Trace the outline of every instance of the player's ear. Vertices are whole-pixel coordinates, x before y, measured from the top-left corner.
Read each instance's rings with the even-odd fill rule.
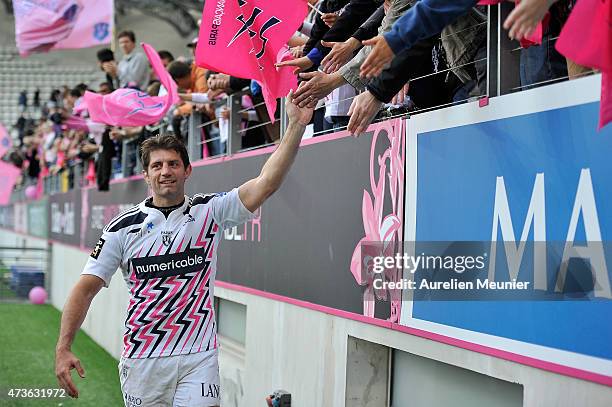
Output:
[[[187,178],[191,175],[192,171],[192,166],[190,165],[192,164],[188,165],[185,171],[185,178]]]

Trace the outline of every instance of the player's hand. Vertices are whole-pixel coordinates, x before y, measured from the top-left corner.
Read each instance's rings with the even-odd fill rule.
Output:
[[[300,107],[294,103],[293,99],[294,99],[293,91],[290,91],[287,97],[286,104],[286,110],[288,118],[290,123],[295,123],[303,126],[307,126],[309,124],[313,114],[314,110],[312,107]]]
[[[296,73],[301,72],[313,66],[313,62],[307,57],[306,56],[299,58],[280,62],[275,64],[276,67],[292,66],[298,68],[293,71]]]
[[[349,123],[347,129],[350,133],[356,137],[363,133],[379,111],[383,103],[376,99],[369,91],[365,91],[354,98],[349,110],[348,114],[350,117]]]
[[[549,8],[556,0],[524,0],[517,4],[505,20],[503,27],[508,30],[509,28],[509,38],[519,40],[532,33],[535,29],[538,23],[541,22]]]
[[[321,41],[321,44],[326,47],[331,47],[332,49],[329,54],[325,56],[321,63],[324,72],[329,73],[335,72],[352,58],[354,51],[360,47],[361,43],[355,38],[351,37],[343,42],[333,42]]]
[[[367,78],[372,78],[378,76],[388,63],[389,64],[394,58],[394,53],[383,36],[377,36],[371,39],[363,41],[363,45],[373,47],[370,53],[365,60],[360,69],[360,76]]]
[[[55,371],[59,384],[72,398],[78,398],[79,392],[71,377],[71,370],[75,368],[81,378],[85,378],[85,372],[78,358],[69,350],[57,350],[56,352]]]
[[[314,107],[318,101],[326,96],[334,89],[339,86],[334,76],[340,74],[327,74],[317,71],[316,72],[302,73],[298,76],[303,80],[294,95],[294,103],[301,107]]]

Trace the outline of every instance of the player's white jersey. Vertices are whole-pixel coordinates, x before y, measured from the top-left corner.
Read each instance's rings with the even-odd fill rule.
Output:
[[[226,194],[195,195],[191,198],[185,196],[185,203],[170,213],[167,220],[160,210],[146,206],[147,200],[117,216],[106,226],[85,267],[83,274],[91,274],[102,278],[107,286],[116,270],[121,269],[130,293],[130,297],[125,325],[123,357],[132,358],[148,358],[193,353],[217,348],[215,319],[213,309],[213,292],[216,270],[216,253],[223,229],[243,223],[253,217],[240,201],[237,188]]]

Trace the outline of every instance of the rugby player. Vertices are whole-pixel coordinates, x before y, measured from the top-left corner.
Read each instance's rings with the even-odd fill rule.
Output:
[[[75,335],[83,322],[92,300],[102,287],[107,287],[115,271],[120,268],[129,291],[130,298],[125,321],[124,346],[119,366],[121,388],[126,406],[218,406],[220,402],[220,385],[217,355],[218,346],[213,305],[217,250],[223,230],[252,219],[253,214],[281,185],[293,162],[306,126],[314,111],[294,105],[291,93],[286,104],[289,123],[281,143],[264,165],[259,176],[226,193],[185,196],[183,187],[193,171],[183,142],[171,135],[161,135],[146,140],[140,148],[144,177],[153,195],[114,218],[104,229],[63,309],[60,332],[56,349],[56,375],[60,385],[73,399],[80,395],[70,373],[75,368],[81,378],[85,377],[83,365],[71,349]]]

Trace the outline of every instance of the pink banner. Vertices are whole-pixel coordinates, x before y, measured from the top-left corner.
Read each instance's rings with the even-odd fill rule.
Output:
[[[21,55],[26,56],[31,53],[48,51],[53,48],[82,48],[109,43],[111,39],[113,16],[113,0],[58,0],[54,1],[44,0],[13,0],[15,19],[15,27],[16,45]]]
[[[0,159],[12,146],[12,140],[10,136],[2,124],[0,124]]]
[[[84,48],[106,44],[110,44],[112,38],[114,7],[114,0],[80,0],[79,2],[82,8],[75,25],[69,36],[55,44],[54,49],[65,49]]]
[[[21,170],[13,165],[2,161],[0,161],[0,174],[2,174],[0,177],[0,205],[6,205],[10,203],[10,199],[15,183],[21,172]]]
[[[286,96],[289,90],[297,87],[297,81],[294,75],[286,75],[282,70],[292,71],[292,67],[286,67],[279,70],[274,66],[280,53],[289,39],[296,31],[307,14],[307,0],[285,0],[281,2],[270,0],[218,0],[205,2],[200,28],[198,44],[196,50],[196,64],[200,66],[241,78],[255,79],[261,84],[268,112],[273,120],[276,107],[276,98]]]
[[[612,82],[609,77],[612,73],[612,0],[580,0],[574,7],[556,43],[556,47],[559,52],[577,64],[602,70],[602,76],[599,129],[603,127],[612,120]]]
[[[154,71],[168,93],[163,96],[150,96],[146,93],[138,90],[127,88],[119,89],[107,95],[102,95],[86,91],[82,103],[73,111],[78,112],[86,109],[89,113],[91,120],[95,122],[116,126],[139,126],[152,124],[161,120],[171,106],[179,101],[177,86],[164,67],[158,54],[152,46],[144,43],[141,44]]]

